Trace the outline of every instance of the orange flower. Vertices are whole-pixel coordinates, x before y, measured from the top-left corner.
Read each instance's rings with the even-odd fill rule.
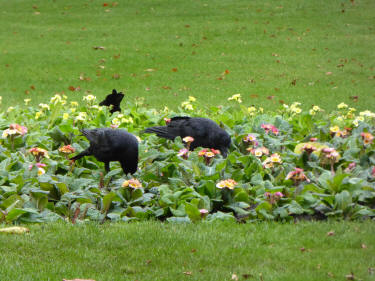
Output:
[[[75,151],[75,149],[70,145],[66,145],[64,146],[60,148],[59,147],[59,152],[61,152],[67,154],[74,153]]]

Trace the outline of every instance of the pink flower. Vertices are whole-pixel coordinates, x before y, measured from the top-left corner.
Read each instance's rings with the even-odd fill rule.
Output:
[[[356,163],[355,162],[351,162],[348,166],[344,171],[345,173],[349,173],[356,167]]]
[[[252,135],[253,134],[248,134],[247,136],[243,138],[243,141],[247,143],[249,143],[255,146],[259,145],[258,144],[258,140],[257,142],[256,136]]]
[[[67,154],[74,153],[75,151],[75,149],[70,145],[66,145],[58,149],[61,152]]]
[[[366,132],[362,132],[361,135],[364,145],[368,145],[372,143],[374,138],[374,136],[370,133]]]
[[[209,212],[207,209],[201,209],[199,210],[202,218],[206,216]]]
[[[371,175],[374,177],[375,177],[375,165],[372,169]]]
[[[262,128],[265,130],[267,134],[271,131],[271,132],[276,135],[280,132],[279,131],[274,125],[270,124],[262,124],[261,127]]]
[[[169,118],[164,118],[165,123],[168,125],[171,121],[171,119]]]
[[[283,196],[284,198],[284,194],[281,192],[269,193],[271,192],[265,192],[264,195],[270,203],[270,204],[274,204],[278,202]]]
[[[181,149],[180,149],[177,155],[178,156],[179,156],[185,159],[188,159],[189,154],[189,150],[185,148]]]

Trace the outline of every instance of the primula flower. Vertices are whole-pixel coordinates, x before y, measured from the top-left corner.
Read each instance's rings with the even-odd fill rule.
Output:
[[[252,145],[257,146],[258,144],[258,140],[257,142],[256,136],[252,135],[253,134],[248,134],[247,136],[243,138],[243,141],[247,143],[251,143]]]
[[[263,128],[266,132],[267,135],[271,130],[271,132],[276,135],[280,132],[279,131],[274,125],[270,124],[263,124],[262,123],[261,128]]]
[[[167,125],[171,122],[171,118],[164,118],[164,120]]]
[[[210,212],[206,209],[199,209],[199,210],[201,217],[204,217]]]
[[[55,105],[59,103],[63,104],[63,106],[66,102],[67,96],[64,95],[62,96],[58,94],[55,95],[55,96],[50,99],[50,103]]]
[[[72,107],[78,107],[78,102],[74,101],[71,101],[70,104]]]
[[[44,157],[47,158],[49,158],[48,151],[44,149],[38,147],[34,147],[34,148],[29,149],[29,152],[35,157],[37,162],[40,162],[40,159]]]
[[[235,101],[239,103],[242,103],[241,94],[236,94],[231,97],[227,99],[229,100],[227,101],[231,101],[231,100]]]
[[[343,103],[341,103],[338,105],[337,106],[338,109],[341,109],[348,108],[348,105],[342,102]]]
[[[74,147],[73,147],[70,145],[66,145],[58,149],[58,151],[66,154],[74,153],[75,151]]]
[[[96,96],[92,95],[86,95],[88,96],[83,96],[83,101],[92,102],[96,100]]]
[[[356,166],[356,163],[355,162],[351,162],[348,166],[349,167],[345,168],[344,172],[346,173],[350,173]]]
[[[29,105],[27,104],[32,100],[30,99],[24,99],[24,100],[25,105]]]
[[[8,107],[7,111],[8,113],[13,111],[15,108],[13,106],[9,106],[11,107]]]
[[[232,190],[237,184],[237,182],[232,179],[228,179],[226,180],[222,180],[216,184],[216,187],[220,189],[222,189],[227,188]]]
[[[333,169],[333,164],[337,162],[338,162],[339,158],[340,158],[340,154],[333,148],[326,148],[328,147],[321,149],[321,156],[324,164],[325,163],[327,162],[331,164],[331,169]]]
[[[193,106],[192,105],[189,101],[184,101],[186,102],[182,102],[181,105],[182,109],[187,110],[194,110]]]
[[[259,147],[257,148],[247,148],[247,152],[248,150],[249,152],[257,157],[260,157],[264,155],[269,155],[269,150],[265,147]]]
[[[210,149],[202,149],[198,154],[199,156],[203,156],[205,159],[206,164],[208,165],[211,161],[211,160],[215,155],[220,154],[220,151],[218,150],[212,149],[208,150]]]
[[[275,164],[281,164],[282,162],[280,155],[277,153],[275,153],[270,156],[271,157],[266,158],[262,164],[264,168],[273,168]]]
[[[294,171],[289,172],[287,176],[286,175],[286,180],[290,179],[293,180],[294,183],[297,184],[300,182],[305,181],[310,182],[310,181],[306,176],[303,171],[304,171],[303,169],[299,168],[296,167]]]
[[[142,184],[136,179],[133,178],[129,180],[125,180],[122,184],[122,187],[127,188],[125,187],[130,187],[135,189],[140,188],[142,188]]]
[[[85,121],[87,117],[87,113],[85,112],[79,112],[78,116],[75,118],[75,121]]]
[[[196,100],[196,98],[192,96],[189,96],[188,101],[191,102],[195,102]]]
[[[247,109],[249,114],[251,115],[249,116],[254,116],[256,113],[257,109],[253,106],[252,106]]]
[[[50,110],[50,109],[49,105],[41,103],[39,104],[39,108],[40,106],[42,110]]]
[[[271,192],[265,192],[264,195],[267,199],[272,205],[276,203],[283,197],[284,197],[284,194],[281,192],[269,193]]]
[[[38,176],[45,174],[47,172],[42,168],[38,168],[38,173],[37,171]]]
[[[63,116],[63,120],[67,120],[69,118],[69,114],[68,113],[64,113]]]
[[[27,129],[26,127],[13,123],[15,124],[10,124],[8,129],[4,130],[2,136],[2,138],[7,138],[8,136],[17,135],[21,135],[21,136],[26,134],[28,130]]]
[[[317,148],[312,145],[308,143],[306,144],[302,147],[302,151],[304,151],[309,155],[313,152],[317,150]]]
[[[374,137],[371,133],[367,132],[362,132],[361,135],[364,145],[368,145],[372,143],[374,139]]]
[[[190,136],[187,136],[182,139],[185,143],[189,144],[193,142],[194,140],[194,138]]]
[[[185,148],[181,149],[180,149],[177,155],[178,156],[179,156],[185,159],[188,159],[189,154],[189,150]]]

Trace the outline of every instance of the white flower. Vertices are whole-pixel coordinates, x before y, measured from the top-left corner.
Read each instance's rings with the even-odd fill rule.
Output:
[[[83,99],[84,101],[91,102],[96,100],[96,96],[90,95],[86,95],[88,96],[84,96]]]
[[[85,121],[87,117],[87,113],[85,112],[79,112],[78,116],[75,118],[75,121]]]
[[[37,121],[43,114],[43,112],[39,111],[37,113],[36,111],[35,118]]]
[[[196,98],[192,96],[189,96],[189,100],[188,98],[189,102],[195,102],[196,100]]]
[[[25,105],[29,105],[27,104],[32,100],[30,99],[24,99]]]
[[[40,108],[41,106],[42,110],[50,110],[50,109],[49,105],[41,103],[39,105]]]

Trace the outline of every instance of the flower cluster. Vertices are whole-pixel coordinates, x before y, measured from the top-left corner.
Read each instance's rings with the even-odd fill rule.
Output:
[[[275,153],[268,157],[264,160],[262,164],[264,168],[272,168],[277,164],[281,164],[282,162],[282,160],[279,154],[277,153]]]
[[[66,154],[70,154],[75,152],[74,146],[73,148],[71,145],[66,145],[64,146],[63,146],[58,149],[59,151],[60,152]]]
[[[189,150],[186,148],[182,148],[184,149],[180,149],[177,155],[185,159],[188,159],[189,154]]]
[[[8,129],[4,130],[2,134],[2,138],[7,138],[9,136],[21,135],[22,136],[26,134],[28,130],[27,129],[26,127],[13,123],[15,124],[10,124]]]
[[[135,189],[140,188],[142,188],[142,185],[140,181],[136,179],[133,178],[129,180],[125,180],[122,184],[122,187],[127,188],[125,187],[130,187]]]
[[[337,163],[340,158],[340,154],[333,148],[328,148],[326,147],[321,150],[322,163]]]
[[[344,130],[340,130],[339,126],[335,125],[337,126],[334,126],[330,127],[330,132],[331,136],[344,138],[347,137],[350,133],[351,128],[345,128]]]
[[[67,104],[66,103],[67,97],[68,96],[64,95],[57,94],[50,99],[50,103],[56,105],[60,103],[63,105]]]
[[[270,131],[271,132],[276,135],[278,135],[279,131],[274,125],[270,124],[263,124],[262,123],[261,128],[263,128],[265,131],[267,135]]]
[[[194,103],[196,100],[196,98],[192,96],[189,96],[188,100],[181,103],[181,108],[185,110],[190,110],[190,111],[194,110],[194,107],[192,103]]]
[[[247,109],[247,110],[250,116],[255,116],[259,111],[259,113],[263,113],[263,109],[264,108],[260,107],[259,108],[257,111],[256,107],[252,106],[248,108]]]
[[[314,115],[318,113],[318,112],[322,112],[323,111],[319,106],[315,105],[309,110],[309,114],[311,115]]]
[[[234,189],[234,188],[237,184],[237,182],[232,179],[225,179],[227,180],[222,180],[217,183],[216,186],[217,188],[222,189],[226,188],[228,189],[232,189],[230,190]]]
[[[247,136],[243,138],[243,141],[246,143],[248,143],[254,146],[257,146],[258,144],[258,142],[256,136],[252,135],[253,134],[248,134]]]
[[[29,152],[35,157],[36,161],[36,162],[40,162],[41,158],[49,158],[48,151],[44,149],[38,147],[34,147],[30,149],[29,148]]]
[[[303,169],[299,168],[296,167],[293,171],[289,172],[286,177],[286,180],[291,179],[295,184],[299,184],[301,182],[305,181],[310,182],[310,181],[306,176]]]
[[[371,133],[367,132],[362,132],[361,135],[363,142],[364,145],[366,146],[372,143],[374,139],[374,137]]]
[[[272,205],[276,203],[283,197],[284,197],[284,194],[281,192],[269,193],[271,192],[265,192],[264,195],[266,198]]]
[[[265,147],[259,147],[255,148],[249,147],[251,148],[247,148],[247,152],[248,151],[252,154],[259,158],[263,156],[264,155],[269,155],[269,149],[268,149]]]
[[[287,104],[283,104],[283,105],[287,112],[291,114],[293,116],[297,114],[299,114],[303,111],[302,110],[299,106],[302,104],[298,102],[295,102],[289,106]]]
[[[205,161],[206,164],[208,165],[211,161],[212,158],[216,155],[220,154],[220,151],[212,148],[210,149],[202,149],[198,154],[199,156],[204,157]]]

